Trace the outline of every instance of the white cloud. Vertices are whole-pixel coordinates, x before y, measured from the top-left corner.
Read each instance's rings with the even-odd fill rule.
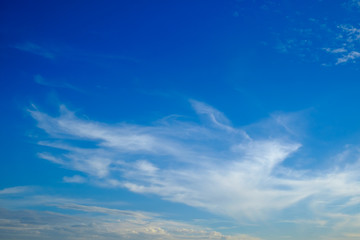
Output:
[[[63,179],[63,181],[67,183],[85,183],[86,181],[87,180],[83,177],[78,175],[75,175],[71,177],[64,176]]]
[[[339,25],[338,28],[342,30],[342,34],[338,35],[338,38],[344,39],[346,42],[351,43],[360,39],[360,29],[357,28],[351,25]]]
[[[352,25],[341,25],[337,26],[337,30],[338,29],[336,38],[334,41],[338,47],[334,48],[323,48],[326,52],[335,56],[337,60],[336,61],[336,65],[341,64],[349,62],[355,62],[355,58],[356,59],[360,57],[359,46],[360,48],[360,29],[355,27]]]
[[[15,187],[5,188],[1,190],[0,191],[0,195],[17,194],[19,194],[32,191],[34,188],[35,187],[27,186],[17,186]]]
[[[337,64],[344,63],[348,62],[348,61],[356,59],[360,57],[360,52],[355,51],[351,51],[351,52],[337,59]]]
[[[329,48],[324,48],[325,51],[329,53],[343,53],[348,51],[346,49],[342,47],[342,48],[331,49]]]
[[[224,115],[224,114],[210,106],[201,102],[194,100],[190,100],[191,103],[194,109],[198,114],[203,115],[201,114],[208,116],[212,123],[213,123],[217,126],[228,130],[230,122]]]
[[[219,111],[203,103],[192,101],[192,105],[198,114],[207,116],[210,121],[206,120],[201,124],[176,120],[162,121],[154,125],[145,126],[125,124],[110,125],[80,118],[62,106],[60,116],[53,117],[37,110],[29,110],[34,119],[38,121],[38,126],[49,134],[52,140],[39,142],[40,145],[63,150],[62,154],[41,153],[40,157],[87,175],[90,183],[106,187],[122,187],[134,192],[155,194],[166,200],[183,203],[194,207],[198,207],[214,213],[231,217],[241,221],[245,219],[255,221],[269,217],[273,213],[302,204],[309,206],[303,211],[311,211],[316,202],[324,201],[326,206],[336,202],[342,202],[345,208],[349,198],[356,199],[360,196],[360,186],[358,172],[360,167],[356,164],[351,166],[336,166],[326,170],[306,171],[284,166],[284,162],[298,151],[302,144],[290,139],[297,131],[293,129],[291,115],[273,115],[273,121],[266,121],[266,129],[272,130],[282,128],[281,134],[273,134],[267,138],[262,130],[262,135],[250,138],[243,128],[236,128],[230,125],[230,121]],[[90,141],[94,147],[80,147],[69,140]],[[262,128],[261,124],[255,124],[245,129]],[[329,210],[324,206],[324,212]]]
[[[244,131],[240,129],[236,129],[232,127],[230,122],[223,113],[212,107],[204,103],[194,100],[190,100],[190,104],[191,103],[193,108],[199,115],[203,115],[207,116],[211,123],[216,127],[220,129],[226,130],[226,131],[238,133],[243,135],[244,137],[249,138],[249,137]]]

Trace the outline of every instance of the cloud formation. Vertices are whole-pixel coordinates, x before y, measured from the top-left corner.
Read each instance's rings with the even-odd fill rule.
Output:
[[[87,180],[83,177],[78,175],[75,175],[71,177],[65,176],[63,177],[63,181],[67,183],[85,183],[86,181]]]
[[[295,14],[289,14],[289,11],[282,11],[280,7],[274,7],[268,8],[275,12],[272,15],[274,19],[278,18],[285,23],[287,27],[283,28],[279,26],[269,28],[272,32],[274,42],[272,44],[279,52],[289,54],[295,55],[304,62],[321,62],[323,66],[329,66],[350,63],[355,63],[360,56],[360,31],[357,16],[360,4],[359,0],[346,0],[348,1],[334,2],[332,7],[336,6],[337,14],[329,14],[328,11],[330,5],[323,1],[313,1],[309,6],[320,9],[317,11],[306,11],[297,9]],[[341,15],[345,17],[336,18]]]
[[[302,144],[292,139],[293,132],[289,117],[273,117],[274,121],[266,121],[266,129],[283,129],[277,134],[272,133],[270,137],[263,134],[254,137],[247,133],[253,128],[263,128],[262,123],[250,127],[234,128],[223,113],[204,103],[192,100],[191,103],[196,113],[206,118],[200,123],[169,118],[152,125],[136,125],[123,123],[111,125],[78,117],[64,106],[60,106],[60,115],[54,117],[36,109],[28,110],[41,128],[50,136],[50,140],[38,142],[48,149],[62,150],[61,154],[50,151],[39,152],[39,157],[86,175],[89,182],[98,186],[124,188],[140,194],[153,194],[170,201],[182,203],[236,219],[256,221],[266,219],[272,214],[303,204],[307,207],[303,211],[320,212],[317,203],[321,202],[324,212],[328,211],[327,207],[340,202],[343,206],[335,211],[340,212],[346,210],[352,203],[360,198],[359,164],[337,166],[324,170],[301,170],[286,166],[284,162],[298,152]],[[74,182],[83,182],[73,177],[63,181]],[[78,143],[83,142],[81,147]]]
[[[67,213],[63,214],[53,211],[19,210],[11,210],[0,208],[0,239],[7,239],[29,240],[34,239],[65,239],[69,240],[90,239],[102,240],[137,239],[168,239],[173,240],[187,239],[242,240],[261,240],[258,238],[243,234],[239,235],[226,235],[208,228],[199,226],[195,224],[190,224],[177,221],[166,220],[160,217],[150,213],[122,210],[93,206],[77,204],[64,204],[58,203],[57,208],[66,209]],[[58,202],[54,198],[52,202]]]
[[[340,64],[348,62],[355,62],[358,57],[359,59],[360,55],[359,49],[360,45],[360,29],[355,27],[352,25],[341,25],[337,26],[338,31],[336,37],[336,48],[325,48],[324,50],[327,52],[336,56],[337,60],[336,64]]]
[[[25,186],[17,186],[15,187],[6,188],[1,190],[0,191],[0,195],[4,195],[19,194],[32,191],[34,189],[33,187]]]

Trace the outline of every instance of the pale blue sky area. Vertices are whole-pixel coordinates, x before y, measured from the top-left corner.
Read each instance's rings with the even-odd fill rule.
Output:
[[[202,239],[257,240],[306,239],[335,240],[360,239],[360,116],[359,112],[360,4],[358,0],[336,1],[273,1],[269,0],[183,1],[3,1],[0,5],[0,74],[2,84],[0,98],[0,140],[2,155],[0,171],[0,239],[32,240],[121,239]]]

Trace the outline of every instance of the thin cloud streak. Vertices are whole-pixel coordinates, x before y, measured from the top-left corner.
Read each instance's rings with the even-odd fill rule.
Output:
[[[245,220],[257,221],[267,219],[273,214],[301,204],[308,206],[304,211],[315,212],[312,208],[314,202],[326,201],[325,206],[337,202],[342,202],[344,206],[340,211],[344,210],[348,201],[352,202],[360,196],[360,186],[358,172],[359,168],[358,164],[351,166],[334,166],[331,170],[303,171],[284,166],[283,162],[300,150],[301,144],[293,140],[289,140],[294,133],[288,123],[297,122],[283,116],[286,121],[273,121],[273,127],[266,125],[272,129],[283,128],[277,137],[269,138],[265,135],[251,138],[242,128],[234,128],[224,114],[208,105],[192,100],[191,103],[196,112],[207,117],[203,123],[183,122],[176,120],[163,121],[154,125],[145,126],[122,123],[117,125],[111,125],[82,119],[61,105],[59,117],[52,117],[36,109],[28,111],[38,123],[38,127],[46,132],[53,140],[38,142],[41,145],[62,150],[64,154],[40,153],[40,157],[62,166],[87,175],[90,183],[104,187],[121,187],[140,194],[155,194],[166,200],[182,203],[241,221]],[[91,141],[96,146],[87,148],[76,146],[71,140]]]
[[[34,78],[34,80],[37,84],[49,87],[60,88],[70,89],[75,91],[82,92],[84,91],[68,83],[64,82],[51,82],[43,77],[44,76],[39,75],[35,75]]]
[[[26,42],[26,43],[16,45],[13,47],[19,50],[27,52],[43,57],[51,60],[55,59],[55,57],[54,53],[51,52],[41,46],[38,45],[30,42]]]
[[[52,211],[16,210],[17,211],[0,208],[0,239],[7,239],[66,239],[70,240],[89,239],[105,240],[116,239],[169,239],[173,240],[188,239],[193,240],[197,239],[238,240],[260,240],[262,239],[243,234],[237,235],[225,235],[210,228],[202,227],[195,224],[168,220],[164,219],[157,215],[150,213],[115,209],[77,204],[60,204],[56,207],[74,212],[83,212],[86,214],[62,214]]]
[[[14,187],[7,188],[0,190],[0,195],[4,195],[21,194],[26,192],[30,192],[34,190],[34,187],[26,186],[18,186]]]

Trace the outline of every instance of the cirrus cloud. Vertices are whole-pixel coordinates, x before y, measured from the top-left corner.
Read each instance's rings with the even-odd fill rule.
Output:
[[[245,220],[257,221],[265,219],[271,215],[304,203],[307,210],[312,213],[316,202],[325,202],[323,209],[335,202],[342,202],[343,208],[336,211],[342,212],[352,202],[360,197],[359,168],[358,164],[339,166],[321,170],[306,171],[287,166],[283,163],[299,151],[301,144],[293,138],[293,132],[289,117],[272,117],[273,121],[266,123],[267,128],[276,129],[282,128],[278,135],[273,133],[270,137],[263,134],[255,138],[245,131],[246,127],[234,128],[223,113],[204,103],[192,100],[191,103],[197,114],[209,117],[203,122],[181,121],[177,119],[169,119],[150,125],[136,125],[124,123],[113,125],[80,118],[64,106],[60,106],[60,115],[54,117],[36,109],[28,110],[39,125],[51,138],[46,141],[40,141],[39,144],[46,147],[48,151],[39,153],[39,157],[86,175],[89,183],[104,187],[121,187],[140,194],[154,194],[166,200],[204,209],[210,212],[230,217],[240,221]],[[75,142],[88,142],[88,147],[81,146]],[[63,152],[54,154],[51,149],[57,149]],[[71,182],[77,179],[65,178]],[[279,122],[279,118],[288,120]]]

